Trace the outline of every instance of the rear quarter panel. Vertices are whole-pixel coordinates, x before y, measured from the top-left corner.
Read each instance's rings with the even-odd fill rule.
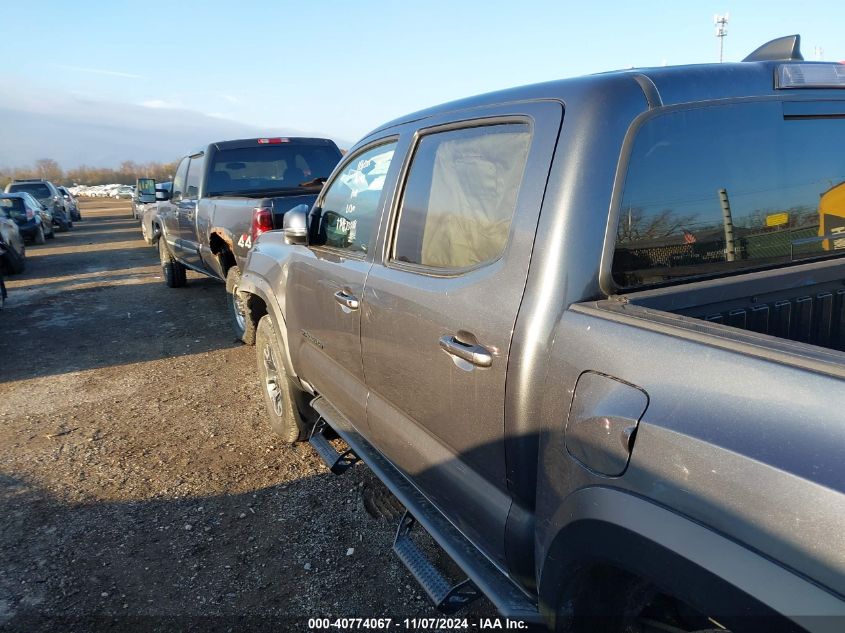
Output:
[[[845,354],[835,353],[840,364],[829,363],[829,372],[807,369],[796,356],[796,364],[768,359],[765,346],[711,345],[676,328],[663,331],[635,325],[636,321],[606,319],[576,308],[566,312],[557,329],[542,405],[544,428],[541,441],[538,508],[538,561],[569,518],[559,512],[573,491],[599,485],[627,491],[687,517],[845,597],[845,532],[841,528],[845,510],[845,434]],[[577,376],[590,369],[634,384],[648,392],[649,402],[638,428],[629,466],[622,476],[613,478],[595,475],[576,463],[565,450],[564,432]]]

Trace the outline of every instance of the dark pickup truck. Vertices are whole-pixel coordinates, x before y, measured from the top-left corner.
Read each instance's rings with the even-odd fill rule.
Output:
[[[440,106],[388,123],[359,142],[333,172],[310,212],[290,211],[283,230],[262,236],[250,254],[241,281],[256,337],[257,365],[272,427],[288,441],[308,439],[336,473],[362,458],[406,507],[393,547],[441,610],[449,614],[484,592],[504,615],[564,631],[845,631],[845,247],[841,229],[845,215],[845,65],[803,62],[793,36],[763,46],[742,63],[627,70],[518,88]],[[426,529],[468,577],[452,585],[414,540],[414,527]]]
[[[158,223],[152,234],[159,232],[158,244],[165,283],[170,287],[180,287],[186,283],[186,269],[191,269],[226,282],[229,302],[238,336],[250,342],[253,332],[243,315],[243,307],[237,299],[238,280],[247,255],[255,239],[264,232],[280,228],[283,215],[294,206],[313,203],[325,180],[340,159],[341,153],[333,141],[319,138],[287,138],[273,137],[216,142],[201,150],[183,157],[176,170],[171,191],[158,193]]]

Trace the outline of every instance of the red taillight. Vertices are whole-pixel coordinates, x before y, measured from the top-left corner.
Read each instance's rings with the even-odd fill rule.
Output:
[[[27,208],[26,211],[26,216],[27,220],[29,220],[33,219],[35,214],[33,210],[31,208]]]
[[[272,210],[269,208],[254,208],[251,230],[251,234],[253,241],[259,237],[262,233],[273,230],[273,221]]]
[[[276,144],[285,143],[289,142],[289,139],[276,137],[277,138],[259,138],[258,141],[259,144]]]

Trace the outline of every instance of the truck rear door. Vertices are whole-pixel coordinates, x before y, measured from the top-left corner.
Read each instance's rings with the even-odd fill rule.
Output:
[[[512,332],[523,293],[540,209],[563,112],[559,102],[545,102],[498,107],[466,114],[466,119],[442,116],[418,132],[391,221],[380,244],[380,255],[370,272],[364,293],[361,330],[364,373],[370,393],[367,414],[372,442],[416,483],[445,514],[490,556],[504,566],[504,530],[511,501],[506,482],[504,439],[505,383]]]

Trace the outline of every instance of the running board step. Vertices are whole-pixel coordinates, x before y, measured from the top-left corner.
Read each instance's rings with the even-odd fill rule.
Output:
[[[469,578],[452,586],[410,537],[410,532],[416,524],[416,519],[406,510],[399,524],[393,545],[393,550],[409,570],[440,612],[448,615],[455,613],[483,595]]]
[[[315,424],[308,441],[311,445],[333,473],[337,475],[342,474],[360,460],[360,459],[351,448],[341,453],[337,451],[325,436],[325,431],[329,428],[321,417]]]
[[[411,513],[417,522],[467,575],[478,589],[491,600],[504,618],[523,621],[530,625],[544,625],[544,619],[539,613],[536,597],[521,590],[447,519],[397,468],[369,443],[333,405],[322,397],[316,397],[310,405],[342,438]]]

